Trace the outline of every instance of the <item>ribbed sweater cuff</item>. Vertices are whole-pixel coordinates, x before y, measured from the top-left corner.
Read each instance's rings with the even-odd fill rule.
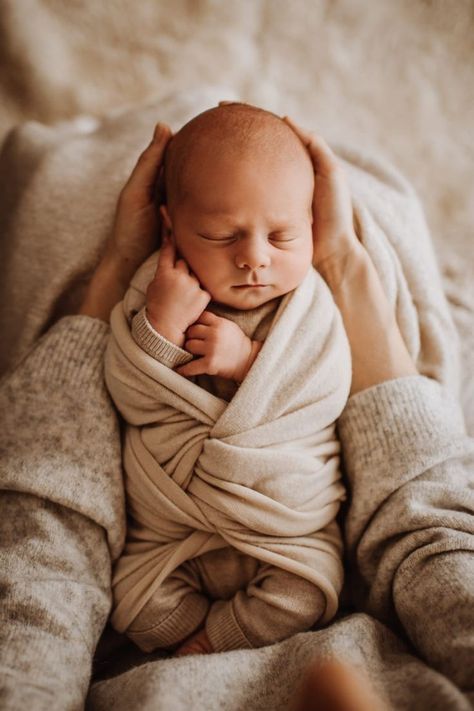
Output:
[[[103,358],[109,332],[109,324],[101,320],[83,315],[73,315],[63,317],[57,322],[37,341],[32,352],[28,354],[27,364],[31,371],[34,383],[46,380],[53,386],[75,386],[85,389],[97,386],[97,383],[103,380]]]
[[[132,321],[132,336],[135,341],[144,351],[164,365],[171,368],[189,362],[193,357],[191,354],[168,340],[156,331],[152,326],[146,316],[146,307],[144,306],[134,317]]]
[[[410,457],[416,459],[419,465],[431,466],[436,462],[437,452],[445,458],[448,446],[455,452],[462,449],[465,432],[463,413],[455,397],[436,381],[421,375],[412,375],[384,382],[356,394],[350,398],[337,423],[339,435],[342,442],[344,458],[349,478],[365,469],[372,471],[378,463],[391,475],[406,468]]]
[[[209,640],[215,652],[221,652],[239,649],[252,648],[252,646],[244,634],[235,617],[233,609],[232,600],[226,601],[217,601],[213,603],[206,620],[206,632]]]
[[[157,648],[168,648],[182,642],[197,630],[202,624],[207,614],[209,607],[209,600],[203,595],[196,593],[191,593],[182,599],[181,603],[163,620],[154,625],[152,623],[154,603],[153,598],[148,604],[150,608],[145,608],[126,633],[143,652],[150,652]],[[157,618],[161,612],[158,605]],[[145,630],[139,628],[146,624]]]

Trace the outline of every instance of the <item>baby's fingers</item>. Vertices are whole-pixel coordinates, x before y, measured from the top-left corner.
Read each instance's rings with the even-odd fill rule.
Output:
[[[171,238],[167,235],[165,235],[160,249],[159,254],[157,265],[156,273],[163,269],[173,269],[175,265],[176,252],[174,243]]]
[[[176,372],[184,377],[191,377],[203,374],[208,373],[208,369],[206,363],[206,359],[207,358],[204,357],[191,361],[188,363],[175,369],[175,373]]]

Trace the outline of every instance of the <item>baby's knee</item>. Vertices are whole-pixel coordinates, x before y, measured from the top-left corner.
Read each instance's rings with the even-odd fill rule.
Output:
[[[307,630],[316,624],[323,617],[326,607],[326,596],[315,584],[301,577],[283,570],[282,573],[268,579],[267,590],[271,597],[271,604],[277,607],[282,615],[286,618],[288,626],[294,633]]]
[[[171,649],[188,637],[202,625],[209,610],[210,602],[206,596],[197,591],[193,581],[189,581],[185,576],[171,574],[154,593],[133,621],[126,632],[127,636],[144,652],[150,652],[157,648]]]
[[[258,619],[253,619],[249,624],[248,636],[253,639],[255,646],[275,643],[298,633],[310,630],[324,615],[326,608],[326,596],[316,585],[296,575],[275,568],[270,570],[268,574],[256,584],[251,584],[247,590],[247,595],[255,600],[256,604],[252,605],[253,611],[258,613]]]

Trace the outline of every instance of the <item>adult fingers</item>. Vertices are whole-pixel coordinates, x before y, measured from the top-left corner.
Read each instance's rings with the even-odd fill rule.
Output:
[[[167,143],[171,137],[171,130],[166,124],[158,123],[155,128],[153,138],[151,142],[140,155],[134,168],[123,190],[124,194],[145,194],[148,198],[156,183]]]
[[[298,136],[308,151],[310,155],[316,172],[320,174],[327,175],[331,173],[338,168],[338,162],[336,156],[322,137],[316,133],[307,131],[299,126],[286,115],[283,119]]]

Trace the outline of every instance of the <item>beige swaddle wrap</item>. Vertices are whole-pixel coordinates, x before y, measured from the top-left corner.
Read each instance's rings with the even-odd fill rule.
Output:
[[[116,305],[111,316],[111,335],[106,355],[105,368],[107,386],[127,424],[124,445],[124,470],[130,521],[126,546],[115,570],[113,582],[115,605],[111,621],[118,631],[126,630],[168,574],[186,560],[229,545],[251,556],[294,573],[315,583],[326,596],[325,622],[335,614],[343,578],[340,534],[334,520],[345,492],[340,479],[339,445],[334,425],[348,398],[351,378],[350,350],[340,314],[326,284],[312,267],[299,287],[282,298],[263,346],[247,376],[229,404],[149,356],[132,339],[130,326],[133,316],[141,307],[154,265],[148,262],[148,269],[137,273],[123,302]]]

